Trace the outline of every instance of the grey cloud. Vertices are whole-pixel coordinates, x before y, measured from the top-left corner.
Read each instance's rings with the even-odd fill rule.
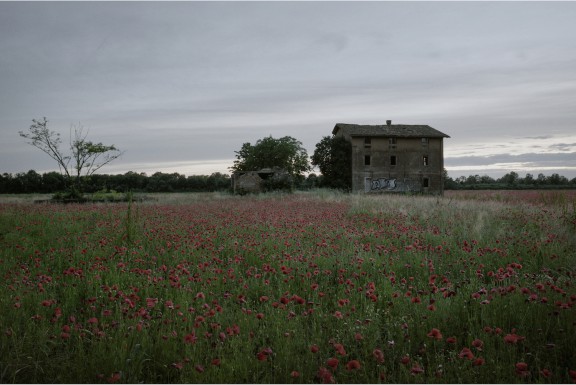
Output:
[[[557,144],[553,144],[549,146],[551,148],[566,152],[573,151],[574,148],[576,148],[576,143],[559,143]]]
[[[513,138],[567,137],[573,133],[576,111],[574,107],[576,55],[575,31],[576,4],[567,2],[416,2],[167,2],[0,2],[0,147],[19,143],[16,131],[27,128],[31,119],[46,115],[56,129],[67,131],[70,123],[80,121],[92,127],[97,139],[129,149],[121,162],[144,161],[152,155],[161,162],[229,158],[242,142],[255,140],[265,135],[291,135],[301,140],[309,150],[340,121],[371,124],[391,119],[398,123],[428,124],[450,135],[445,148],[468,148],[471,154],[491,148],[508,149]],[[31,150],[22,145],[22,154],[16,163],[2,147],[0,163],[3,167],[33,168]],[[542,150],[570,151],[570,140]],[[488,138],[502,138],[498,144],[487,143]]]
[[[532,166],[540,165],[543,166],[565,166],[576,167],[576,152],[571,152],[569,153],[528,153],[517,155],[503,154],[483,156],[472,156],[450,157],[445,158],[445,163],[447,167],[454,166],[486,166],[496,164],[514,163],[512,164],[521,163],[528,164]]]
[[[522,138],[522,137],[519,139],[532,139],[541,140],[553,138],[553,136],[551,135],[544,135],[540,136],[527,136]]]

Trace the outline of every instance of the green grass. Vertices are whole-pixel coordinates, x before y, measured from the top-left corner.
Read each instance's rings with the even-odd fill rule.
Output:
[[[0,382],[5,383],[137,383],[307,383],[329,381],[348,383],[398,382],[403,383],[570,383],[576,375],[575,253],[576,240],[569,214],[574,203],[572,195],[523,199],[523,195],[474,198],[456,194],[443,198],[420,196],[361,196],[322,191],[237,197],[225,194],[158,194],[155,201],[97,204],[37,205],[21,201],[0,203],[0,311]],[[473,358],[465,358],[468,348]]]

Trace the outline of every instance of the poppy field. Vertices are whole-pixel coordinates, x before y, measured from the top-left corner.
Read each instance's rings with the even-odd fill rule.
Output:
[[[221,194],[184,194],[178,199],[123,203],[69,204],[0,203],[0,383],[552,383],[576,383],[576,194],[572,191],[527,193],[511,191],[477,197],[448,191],[444,197],[347,195],[326,191],[237,197]]]

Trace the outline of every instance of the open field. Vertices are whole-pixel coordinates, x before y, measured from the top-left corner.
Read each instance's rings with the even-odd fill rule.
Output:
[[[576,383],[576,192],[570,191],[447,192],[444,197],[347,195],[328,191],[239,197],[223,194],[158,194],[152,202],[83,204],[32,204],[37,197],[0,197],[0,383],[166,383],[325,383]]]

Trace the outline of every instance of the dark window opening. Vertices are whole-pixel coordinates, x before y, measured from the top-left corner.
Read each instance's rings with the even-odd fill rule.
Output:
[[[427,147],[429,143],[429,139],[427,138],[421,138],[421,142],[423,147]]]
[[[429,178],[424,178],[423,181],[423,186],[424,188],[428,188],[429,186]]]
[[[364,160],[364,164],[365,166],[369,166],[371,163],[371,156],[369,155],[365,155]]]
[[[423,158],[423,164],[424,166],[428,166],[429,164],[429,159],[428,155],[424,155]]]
[[[395,166],[397,163],[397,157],[394,155],[393,154],[390,158],[390,164],[391,166]]]
[[[371,147],[371,138],[369,137],[365,137],[364,142],[364,146],[367,147]]]
[[[396,144],[397,144],[396,138],[389,138],[389,148],[394,149],[392,148],[396,148]]]

